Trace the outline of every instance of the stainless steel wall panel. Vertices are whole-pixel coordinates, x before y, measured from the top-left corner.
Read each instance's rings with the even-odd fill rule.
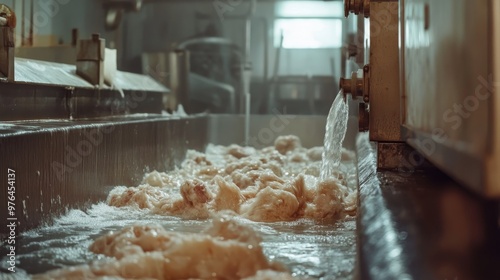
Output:
[[[98,121],[54,121],[13,122],[0,124],[0,181],[7,182],[7,168],[15,170],[16,178],[15,206],[18,229],[22,231],[33,228],[63,213],[68,208],[80,208],[92,203],[105,200],[107,194],[112,187],[120,185],[131,186],[138,185],[147,171],[167,171],[181,163],[188,149],[203,150],[207,142],[207,117],[199,116],[186,118],[144,117],[109,118]],[[7,195],[1,195],[0,206],[7,210]],[[7,221],[7,211],[0,211],[0,219]],[[0,191],[7,194],[7,184],[1,184]],[[0,234],[5,234],[8,228],[1,228]]]
[[[500,119],[493,116],[496,109],[494,58],[499,49],[493,45],[499,35],[494,23],[496,15],[492,8],[494,1],[488,0],[473,1],[461,0],[444,0],[440,1],[420,0],[405,0],[404,15],[404,46],[406,86],[404,90],[406,101],[405,121],[403,125],[408,132],[405,137],[410,144],[441,169],[456,179],[478,192],[488,196],[500,197],[500,185],[497,179],[490,180],[492,169],[487,165],[498,139],[495,135],[495,128]]]

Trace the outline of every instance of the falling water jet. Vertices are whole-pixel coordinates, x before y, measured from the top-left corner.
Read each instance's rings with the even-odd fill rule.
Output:
[[[342,145],[346,134],[348,119],[348,106],[343,97],[343,92],[339,91],[330,109],[328,116],[325,130],[324,145],[322,156],[322,162],[320,174],[320,180],[324,180],[330,178],[333,174],[333,170],[339,167],[342,154]]]

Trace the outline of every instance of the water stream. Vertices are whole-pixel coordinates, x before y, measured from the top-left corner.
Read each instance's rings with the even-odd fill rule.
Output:
[[[348,111],[348,105],[344,100],[342,91],[339,91],[332,105],[327,118],[326,130],[324,140],[324,147],[322,155],[322,164],[320,174],[320,179],[323,180],[332,177],[333,171],[339,167],[341,160],[343,143],[346,133],[349,114]]]

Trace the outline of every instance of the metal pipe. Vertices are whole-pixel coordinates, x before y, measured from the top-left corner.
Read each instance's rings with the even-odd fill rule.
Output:
[[[251,21],[256,9],[256,0],[252,0],[249,5],[251,5],[247,14],[246,13],[245,32],[245,55],[248,59],[251,46]]]
[[[185,49],[189,46],[193,44],[203,43],[204,44],[214,44],[223,45],[234,46],[239,47],[239,46],[235,44],[230,40],[225,38],[217,37],[204,37],[202,38],[194,38],[183,42],[177,46],[177,49]]]
[[[267,113],[271,113],[271,106],[274,102],[274,95],[276,87],[276,83],[278,78],[278,74],[280,63],[280,59],[284,38],[283,31],[281,31],[280,38],[280,42],[275,58],[275,64],[274,66],[272,79],[271,86],[268,92]]]
[[[30,15],[30,28],[28,42],[29,42],[29,46],[33,46],[33,40],[34,32],[33,28],[34,22],[34,0],[31,0]]]
[[[244,109],[245,115],[245,136],[246,145],[248,145],[249,138],[250,124],[250,111],[251,97],[250,93],[251,71],[252,71],[251,66],[250,52],[251,44],[251,24],[252,18],[255,12],[256,4],[256,0],[252,0],[250,9],[248,14],[246,18],[245,27],[245,64],[243,84],[244,90],[244,97],[245,105]]]
[[[167,108],[173,111],[177,110],[178,105],[182,104],[186,112],[190,114],[189,93],[189,82],[190,64],[189,51],[181,49],[177,49],[169,54],[169,85],[171,92],[167,100]]]
[[[245,118],[245,132],[244,130],[245,136],[244,134],[245,140],[245,145],[247,146],[249,145],[250,135],[250,97],[251,97],[249,93],[246,93],[245,96],[245,106],[246,104],[245,113],[246,111]]]
[[[22,11],[22,19],[21,42],[21,46],[25,46],[25,20],[26,22],[25,15],[25,0],[22,0],[22,7],[21,5]]]
[[[283,31],[281,31],[280,36],[280,43],[276,53],[275,62],[273,73],[273,78],[272,76],[273,81],[276,81],[277,78],[280,65],[280,61],[281,51],[282,51],[284,38]]]
[[[250,59],[249,60],[250,54],[249,56],[251,45],[251,18],[247,18],[245,22],[245,45],[244,52],[246,60],[249,61]]]
[[[400,63],[399,67],[400,81],[400,94],[401,98],[400,105],[400,112],[401,124],[406,124],[406,91],[405,58],[405,51],[406,49],[402,46],[405,46],[405,31],[406,33],[405,26],[405,21],[400,19],[399,26],[399,41],[400,51],[399,55]],[[400,0],[399,11],[399,16],[401,19],[405,19],[405,0]]]
[[[268,76],[268,68],[269,52],[269,48],[268,44],[269,42],[267,34],[268,34],[268,28],[269,26],[266,18],[262,17],[258,17],[257,19],[262,20],[263,27],[264,31],[263,33],[264,41],[263,46],[264,44],[264,59],[263,76],[263,80],[267,82]]]
[[[256,0],[252,0],[250,3],[250,7],[246,16],[245,27],[245,47],[244,54],[245,60],[244,71],[244,75],[243,86],[244,90],[242,93],[245,95],[240,99],[246,103],[242,108],[241,112],[245,111],[246,119],[246,130],[250,129],[249,128],[250,101],[251,100],[250,95],[250,87],[251,79],[252,65],[250,56],[251,40],[251,24],[252,18],[255,13],[256,5]]]
[[[245,21],[245,41],[244,54],[243,77],[243,90],[240,97],[240,113],[244,113],[247,108],[245,104],[248,98],[246,96],[250,91],[250,87],[251,73],[252,69],[252,65],[250,57],[251,33],[251,18],[247,17]]]

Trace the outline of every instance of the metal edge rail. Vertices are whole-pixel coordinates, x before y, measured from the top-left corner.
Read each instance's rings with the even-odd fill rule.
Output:
[[[357,220],[358,242],[359,279],[489,279],[500,279],[499,233],[498,204],[494,201],[486,200],[467,190],[436,169],[416,170],[412,172],[376,171],[376,154],[366,135],[360,135],[357,140],[358,175],[359,179],[358,214]]]
[[[64,213],[69,208],[83,208],[92,203],[105,200],[110,189],[115,186],[136,186],[141,182],[145,172],[154,170],[163,171],[170,170],[184,159],[187,149],[203,150],[207,143],[208,116],[200,116],[181,118],[156,117],[128,118],[104,120],[35,123],[27,122],[25,126],[20,122],[0,130],[0,153],[2,157],[0,164],[0,181],[5,183],[0,186],[1,194],[7,194],[7,179],[8,169],[15,170],[16,177],[15,186],[15,216],[18,230],[23,231],[37,227]],[[7,195],[0,195],[0,220],[7,221]],[[1,227],[0,235],[7,233],[7,227]]]

